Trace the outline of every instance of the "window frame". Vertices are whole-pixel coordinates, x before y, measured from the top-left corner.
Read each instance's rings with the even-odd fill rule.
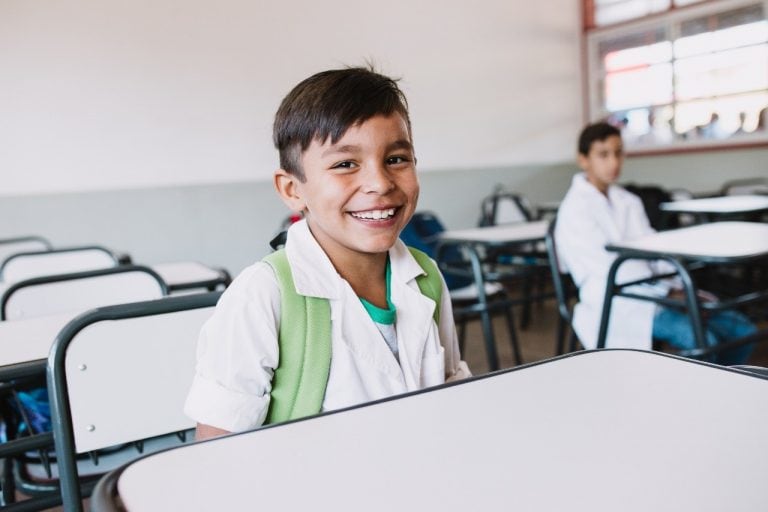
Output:
[[[605,113],[601,100],[602,75],[598,49],[601,42],[637,32],[662,28],[670,32],[670,40],[674,41],[678,35],[677,29],[682,22],[762,3],[764,13],[768,14],[768,0],[708,0],[683,6],[672,6],[666,10],[651,14],[643,17],[598,27],[594,27],[594,0],[583,0],[583,31],[582,46],[584,54],[584,106],[587,119],[593,121],[603,118]],[[734,149],[768,146],[768,128],[761,133],[742,138],[738,137],[704,140],[683,140],[639,147],[628,146],[627,153],[631,155],[647,155]],[[673,93],[672,104],[678,103]],[[765,72],[768,73],[768,61]]]

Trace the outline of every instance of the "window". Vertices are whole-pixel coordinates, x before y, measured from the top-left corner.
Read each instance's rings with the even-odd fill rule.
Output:
[[[766,128],[768,101],[768,1],[727,0],[703,2],[690,0],[599,0],[594,0],[594,20],[597,25],[625,21],[618,26],[587,30],[587,43],[589,63],[590,119],[606,118],[622,128],[628,149],[639,150],[745,143],[768,142],[768,132]],[[650,12],[662,12],[649,18],[626,21]],[[675,8],[694,3],[701,4],[680,9]]]

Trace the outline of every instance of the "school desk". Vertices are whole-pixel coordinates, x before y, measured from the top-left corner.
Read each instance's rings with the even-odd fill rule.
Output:
[[[710,265],[743,263],[768,257],[768,224],[745,222],[717,222],[655,233],[635,240],[610,244],[605,249],[618,253],[608,272],[605,296],[597,345],[598,349],[604,347],[609,323],[612,300],[617,296],[656,302],[661,304],[683,306],[690,317],[697,347],[686,355],[697,356],[705,354],[708,348],[706,344],[701,309],[705,308],[712,311],[732,308],[754,302],[768,299],[768,290],[758,290],[719,302],[700,304],[696,294],[696,288],[689,272],[692,265],[699,264]],[[648,260],[665,260],[673,266],[682,283],[685,299],[681,301],[624,291],[627,287],[647,280],[634,281],[629,283],[616,283],[616,275],[619,268],[625,261],[633,259]]]
[[[158,273],[167,285],[170,293],[200,289],[209,291],[213,291],[220,286],[226,287],[231,282],[231,278],[227,272],[221,269],[215,269],[197,262],[187,261],[160,263],[149,266]]]
[[[502,249],[506,251],[524,247],[530,248],[531,244],[542,242],[545,238],[549,221],[535,221],[458,230],[451,230],[440,233],[437,259],[440,264],[442,249],[449,245],[458,245],[467,253],[471,270],[467,272],[473,279],[477,297],[477,311],[480,316],[489,368],[496,371],[499,367],[498,357],[492,324],[490,303],[486,289],[486,283],[490,281],[501,281],[510,277],[514,271],[515,266],[506,266],[502,272],[487,268],[481,255],[489,251]],[[510,325],[510,335],[513,341],[513,349],[517,363],[522,362],[516,340],[514,325]],[[447,267],[440,266],[445,272]],[[526,253],[531,254],[529,248]]]
[[[674,214],[691,214],[698,218],[701,223],[741,215],[757,213],[768,211],[768,196],[758,195],[735,195],[729,196],[683,200],[661,203],[660,208],[665,215]]]
[[[249,510],[426,511],[510,510],[541,511],[572,510],[608,511],[764,511],[768,498],[765,478],[768,473],[768,381],[764,377],[660,353],[626,350],[601,350],[576,353],[450,385],[290,423],[177,448],[141,458],[106,476],[98,485],[91,502],[94,511],[114,511],[118,500],[129,511],[168,511]]]

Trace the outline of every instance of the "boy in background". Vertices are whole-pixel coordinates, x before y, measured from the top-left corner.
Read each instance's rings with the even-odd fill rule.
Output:
[[[364,68],[323,71],[301,82],[285,97],[276,114],[273,137],[280,156],[280,168],[274,174],[275,189],[288,207],[305,218],[289,227],[285,252],[298,295],[323,298],[330,303],[331,360],[321,411],[338,409],[470,376],[467,366],[460,358],[448,291],[441,277],[442,294],[439,305],[421,293],[415,279],[426,272],[397,237],[416,209],[419,189],[411,128],[406,99],[394,80]],[[201,331],[196,373],[184,411],[198,423],[197,439],[251,429],[264,423],[269,409],[273,375],[280,361],[279,346],[281,293],[273,267],[261,261],[244,270],[223,295],[214,314]]]
[[[605,250],[606,244],[635,239],[653,233],[640,199],[616,184],[621,172],[624,156],[620,130],[609,124],[601,122],[584,127],[580,135],[578,145],[578,163],[583,172],[576,175],[558,211],[555,238],[558,254],[570,273],[579,291],[579,301],[574,310],[573,326],[584,348],[596,348],[608,272],[616,255]],[[664,340],[677,349],[695,348],[695,342],[689,318],[684,312],[659,306],[651,302],[618,297],[613,299],[605,347],[651,350],[653,338]],[[705,335],[709,345],[752,334],[757,328],[743,315],[734,311],[722,311],[708,319]],[[616,277],[617,282],[629,282],[672,270],[660,262],[628,260],[620,267]],[[718,360],[721,364],[737,364],[745,362],[751,351],[751,344],[719,353]],[[639,286],[636,291],[645,294],[681,296],[668,280]],[[700,291],[700,299],[713,300],[712,294]]]

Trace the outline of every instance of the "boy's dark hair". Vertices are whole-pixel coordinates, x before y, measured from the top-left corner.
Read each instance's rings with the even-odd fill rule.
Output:
[[[273,127],[273,140],[279,154],[281,168],[303,180],[305,179],[300,164],[301,155],[315,138],[323,143],[330,137],[332,143],[336,143],[350,127],[378,115],[388,116],[398,112],[405,120],[410,135],[411,131],[407,100],[395,81],[368,68],[355,67],[320,72],[299,83],[283,100],[277,111]]]
[[[578,144],[578,150],[581,155],[588,156],[590,150],[592,145],[595,141],[602,141],[611,136],[617,136],[621,137],[621,133],[618,128],[606,122],[600,122],[588,125],[582,130],[582,131],[579,137]]]

